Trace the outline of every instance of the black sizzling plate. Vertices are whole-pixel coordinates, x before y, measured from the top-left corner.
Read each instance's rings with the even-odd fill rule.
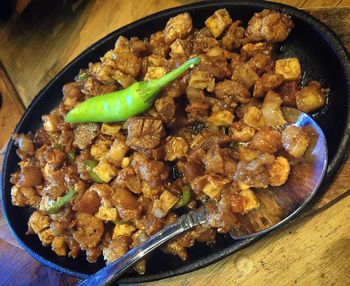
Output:
[[[291,15],[295,26],[288,38],[281,46],[281,56],[297,56],[301,62],[304,73],[303,80],[314,79],[320,81],[324,87],[329,87],[331,91],[328,104],[322,111],[313,116],[325,133],[329,149],[329,164],[324,182],[321,189],[325,189],[338,170],[346,152],[349,143],[350,127],[350,103],[349,99],[350,87],[350,71],[348,55],[335,35],[321,23],[309,15],[289,6],[261,1],[214,1],[194,4],[164,11],[144,18],[126,26],[108,35],[90,47],[74,60],[55,77],[34,99],[19,122],[14,132],[23,133],[36,130],[41,123],[41,116],[51,111],[62,98],[62,87],[65,83],[73,81],[80,68],[86,68],[89,62],[96,62],[104,53],[113,48],[115,42],[119,35],[123,35],[127,37],[136,36],[143,38],[163,28],[170,17],[186,11],[190,12],[195,27],[201,28],[206,18],[210,16],[215,10],[225,7],[230,13],[233,19],[240,19],[246,24],[253,14],[265,8],[272,9]],[[21,208],[11,205],[10,188],[10,174],[18,169],[17,164],[19,160],[16,154],[16,149],[11,139],[8,145],[3,167],[2,182],[3,208],[6,219],[14,235],[24,249],[31,255],[42,263],[57,270],[79,278],[86,278],[88,274],[92,274],[105,265],[101,257],[95,264],[88,263],[83,254],[76,259],[64,257],[59,257],[52,252],[50,248],[43,247],[36,235],[26,236],[28,218],[33,210],[28,208]],[[154,252],[147,263],[147,273],[143,276],[133,273],[126,274],[119,282],[130,283],[155,280],[191,271],[212,263],[244,247],[259,238],[252,238],[239,241],[235,241],[228,236],[220,235],[215,246],[209,247],[203,244],[197,244],[189,250],[189,259],[185,263],[177,257],[164,254],[159,251]]]

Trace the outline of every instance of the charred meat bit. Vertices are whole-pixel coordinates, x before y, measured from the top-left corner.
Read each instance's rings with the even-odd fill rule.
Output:
[[[98,124],[94,123],[86,123],[82,124],[79,124],[74,130],[74,138],[73,145],[77,147],[82,150],[87,148],[90,144],[91,145],[93,140],[95,139],[99,132],[100,128]]]

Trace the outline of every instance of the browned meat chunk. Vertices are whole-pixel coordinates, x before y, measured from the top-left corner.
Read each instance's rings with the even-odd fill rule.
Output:
[[[207,28],[203,28],[203,29],[197,32],[195,32],[194,38],[192,42],[193,44],[193,53],[199,54],[202,53],[207,52],[209,49],[218,45],[218,41],[213,37],[212,36],[210,32]]]
[[[130,75],[136,77],[140,71],[141,69],[141,64],[142,62],[140,58],[131,53],[120,53],[122,54],[117,54],[115,59],[114,60],[115,68],[128,75]]]
[[[246,103],[249,101],[250,95],[249,90],[242,84],[236,81],[232,80],[225,80],[220,82],[215,85],[214,93],[219,99],[223,99],[225,103],[230,104],[232,104],[232,101],[236,101],[242,103]]]
[[[206,173],[211,173],[224,174],[224,160],[223,155],[219,146],[217,144],[212,146],[211,147],[207,152],[204,158],[203,157],[203,162],[205,166]]]
[[[245,30],[242,26],[241,27],[242,23],[241,21],[236,21],[231,24],[229,28],[225,34],[222,39],[222,44],[225,49],[230,50],[239,49],[244,41],[245,35]]]
[[[213,15],[208,18],[205,22],[206,27],[210,30],[211,34],[216,38],[220,36],[225,29],[232,23],[232,20],[227,10],[225,9],[220,9],[216,11],[215,11]]]
[[[288,126],[287,128],[283,130],[282,135],[282,142],[283,146],[293,157],[297,158],[301,158],[304,154],[310,142],[310,139],[307,133],[300,128],[295,126]]]
[[[189,34],[192,29],[192,20],[190,15],[186,12],[173,17],[168,21],[164,30],[164,38],[166,42],[170,44],[176,40],[176,39],[183,38],[187,35]]]
[[[147,44],[143,41],[136,37],[131,37],[130,40],[130,51],[134,54],[139,57],[144,56],[147,51]]]
[[[320,84],[316,81],[310,81],[307,86],[302,88],[300,91],[296,92],[296,104],[298,109],[304,112],[311,112],[320,108],[325,105],[326,99]]]
[[[12,137],[15,141],[15,145],[18,146],[18,150],[17,152],[19,156],[23,157],[23,155],[26,155],[33,156],[35,152],[33,141],[31,137],[27,135],[21,134],[16,134]]]
[[[251,147],[252,147],[259,151],[273,154],[274,153],[282,148],[282,142],[281,133],[269,127],[265,127],[258,131],[253,138],[251,143]]]
[[[134,171],[131,167],[129,167],[122,169],[118,174],[117,179],[116,177],[115,183],[119,186],[123,187],[127,187],[130,191],[136,194],[140,193],[142,187],[141,182],[137,177]]]
[[[264,40],[274,42],[280,42],[285,40],[289,34],[294,25],[290,18],[290,16],[266,9],[259,13],[255,13],[249,22],[247,28],[246,33],[249,39],[256,41]]]
[[[106,262],[108,264],[114,261],[125,254],[129,249],[131,242],[131,241],[130,237],[124,236],[118,236],[116,239],[111,241],[107,247],[103,249],[103,255]]]
[[[258,54],[263,54],[271,57],[274,49],[274,47],[272,43],[264,42],[258,42],[256,43],[248,43],[244,45],[241,49],[241,55],[243,59],[248,60]]]
[[[144,156],[138,153],[134,153],[132,162],[131,164],[139,178],[142,180],[146,181],[148,185],[152,188],[154,188],[159,187],[162,182],[167,178],[168,174],[163,162],[154,160],[150,160],[148,159]]]
[[[258,79],[255,83],[253,95],[255,97],[263,97],[266,93],[267,91],[275,89],[283,83],[284,79],[282,75],[270,73],[264,73],[263,76]]]
[[[96,247],[98,243],[99,243],[104,231],[104,226],[103,221],[89,214],[81,212],[76,212],[76,229],[73,233],[73,237],[80,245],[81,249],[88,249]]]
[[[179,159],[186,155],[187,152],[189,147],[186,141],[186,140],[181,137],[178,137],[168,136],[166,140],[165,147],[166,154],[165,156],[165,160],[169,161],[173,161],[177,159]]]
[[[292,107],[296,107],[296,94],[300,89],[297,82],[296,81],[292,81],[290,82],[286,82],[281,85],[278,90],[279,94],[280,94],[283,101],[283,105]]]
[[[127,190],[123,188],[117,188],[113,195],[112,199],[114,203],[118,210],[118,212],[121,218],[126,221],[131,220],[136,218],[140,215],[141,207],[141,206],[134,195],[130,192]]]
[[[98,124],[94,123],[85,123],[83,124],[79,124],[74,130],[74,136],[73,145],[77,147],[82,150],[91,145],[93,140],[95,139],[98,134],[100,130],[100,126]]]
[[[250,187],[261,188],[266,188],[270,181],[270,176],[268,172],[269,167],[274,163],[275,157],[270,154],[266,153],[261,155],[256,159],[249,162],[240,161],[237,166],[237,170],[235,174],[235,179],[242,182]]]
[[[11,189],[11,196],[12,204],[18,206],[25,206],[27,205],[32,206],[37,208],[40,204],[41,198],[35,188],[29,187],[21,187],[13,186]]]
[[[259,78],[258,74],[257,74],[249,64],[250,63],[245,63],[237,66],[235,70],[233,71],[232,76],[232,80],[235,80],[239,82],[245,86],[245,87],[249,88],[255,84],[255,83]]]
[[[69,83],[64,85],[62,91],[64,96],[63,98],[63,102],[64,104],[69,110],[73,108],[80,102],[83,100],[84,96],[82,92],[79,84],[72,82],[74,83]]]
[[[97,212],[100,206],[101,202],[100,198],[96,192],[93,188],[89,188],[83,195],[75,205],[74,208],[75,211],[87,213],[93,215]]]
[[[34,187],[40,185],[42,181],[42,174],[39,168],[35,166],[25,166],[21,168],[20,176],[19,178],[18,185],[22,187]]]
[[[116,90],[116,86],[113,84],[104,84],[100,81],[96,79],[88,78],[89,79],[85,80],[81,88],[81,91],[88,97],[104,94],[112,92]]]
[[[164,131],[163,122],[159,119],[143,117],[133,117],[127,120],[127,124],[128,134],[126,143],[132,148],[147,148],[151,149],[157,147],[159,144],[161,139],[164,135]]]
[[[159,114],[165,122],[169,122],[173,120],[175,115],[175,105],[174,100],[172,97],[168,96],[164,97],[162,97],[156,100],[155,103],[155,107]]]
[[[204,71],[210,72],[215,78],[221,79],[228,78],[231,76],[231,72],[229,68],[228,63],[225,57],[219,56],[212,56],[202,55],[201,58],[201,62],[198,66],[198,69]]]
[[[248,63],[258,75],[262,75],[263,73],[270,72],[273,68],[274,63],[270,55],[267,55],[263,53],[258,53],[251,58]]]

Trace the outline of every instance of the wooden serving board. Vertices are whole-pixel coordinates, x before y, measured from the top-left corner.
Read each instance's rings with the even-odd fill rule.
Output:
[[[350,223],[348,219],[348,214],[350,210],[350,162],[349,158],[344,158],[344,163],[333,182],[317,203],[298,217],[297,221],[271,233],[250,247],[240,251],[229,257],[215,264],[195,272],[172,278],[166,280],[167,285],[201,285],[205,284],[228,285],[239,283],[243,285],[259,285],[279,282],[284,285],[290,284],[327,285],[331,282],[340,285],[348,285],[350,281],[350,264],[347,259],[350,255]],[[39,264],[18,246],[4,221],[3,216],[0,209],[0,265],[5,265],[0,268],[0,277],[5,277],[0,285],[14,285],[36,283],[54,285],[73,285],[77,280],[54,271]],[[60,61],[53,64],[54,70],[45,75],[40,71],[40,77],[35,78],[32,89],[26,89],[25,83],[16,76],[14,82],[25,105],[29,103],[33,95],[58,71],[88,45],[104,35],[94,32],[96,24],[100,26],[98,12],[103,14],[101,4],[94,4],[98,9],[93,11],[98,15],[92,19],[92,23],[84,22],[92,12],[87,8],[81,13],[86,14],[76,20],[78,32],[85,35],[90,33],[95,33],[87,40],[69,39],[64,31],[58,42],[70,40],[77,44],[71,54],[63,50],[64,59],[59,56]],[[0,93],[2,100],[0,107],[0,124],[1,128],[0,149],[4,146],[24,109],[22,104],[5,72],[0,68]],[[340,37],[348,51],[350,50],[350,7],[343,8],[315,8],[306,10],[326,24]],[[182,4],[186,4],[191,1],[172,1],[160,4],[155,9],[155,1],[145,1],[146,5],[144,11],[154,12]],[[113,30],[125,24],[143,16],[145,12],[136,12],[132,10],[128,11],[130,21],[117,21],[118,27],[108,27]],[[142,285],[164,285],[165,280],[158,282],[146,283]],[[127,1],[119,1],[125,3],[126,9],[134,6]],[[0,153],[0,162],[2,162],[4,149]],[[108,2],[109,6],[117,8],[118,4],[112,4]],[[292,0],[294,5],[304,1]],[[0,27],[0,36],[4,34],[4,30]],[[30,41],[29,46],[34,48],[34,43]],[[58,31],[65,28],[57,26]],[[22,61],[28,65],[28,59]],[[17,70],[12,66],[11,71]],[[344,4],[344,1],[335,1]],[[76,29],[73,34],[77,35]],[[39,71],[34,71],[38,75]]]

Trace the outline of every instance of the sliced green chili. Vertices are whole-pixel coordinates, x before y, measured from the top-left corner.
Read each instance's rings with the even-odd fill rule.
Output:
[[[58,143],[54,143],[53,146],[53,148],[59,150],[63,150],[63,148],[62,144]]]
[[[92,170],[98,165],[98,161],[94,160],[85,160],[84,163],[85,167],[89,174],[90,178],[94,181],[98,183],[106,183]]]
[[[75,158],[75,153],[73,152],[69,152],[68,154],[67,152],[67,156],[70,163],[73,163]]]
[[[233,141],[229,144],[229,147],[232,151],[236,151],[238,147],[239,143],[235,141]]]
[[[176,203],[175,208],[179,208],[184,206],[188,204],[191,198],[191,189],[189,185],[184,185],[182,188],[182,196],[178,202]]]
[[[55,214],[59,212],[63,206],[73,198],[77,193],[75,189],[74,188],[70,188],[68,192],[62,197],[60,198],[47,209],[47,213],[50,214]]]
[[[160,78],[155,80],[137,82],[133,84],[125,89],[99,96],[93,97],[85,101],[74,108],[65,116],[65,122],[69,123],[90,122],[111,122],[124,121],[131,117],[142,113],[151,108],[156,97],[160,90],[187,71],[190,68],[200,63],[200,57],[196,57],[189,60],[177,68]]]
[[[87,79],[88,78],[88,74],[85,72],[80,72],[77,78],[79,81],[83,81]]]

